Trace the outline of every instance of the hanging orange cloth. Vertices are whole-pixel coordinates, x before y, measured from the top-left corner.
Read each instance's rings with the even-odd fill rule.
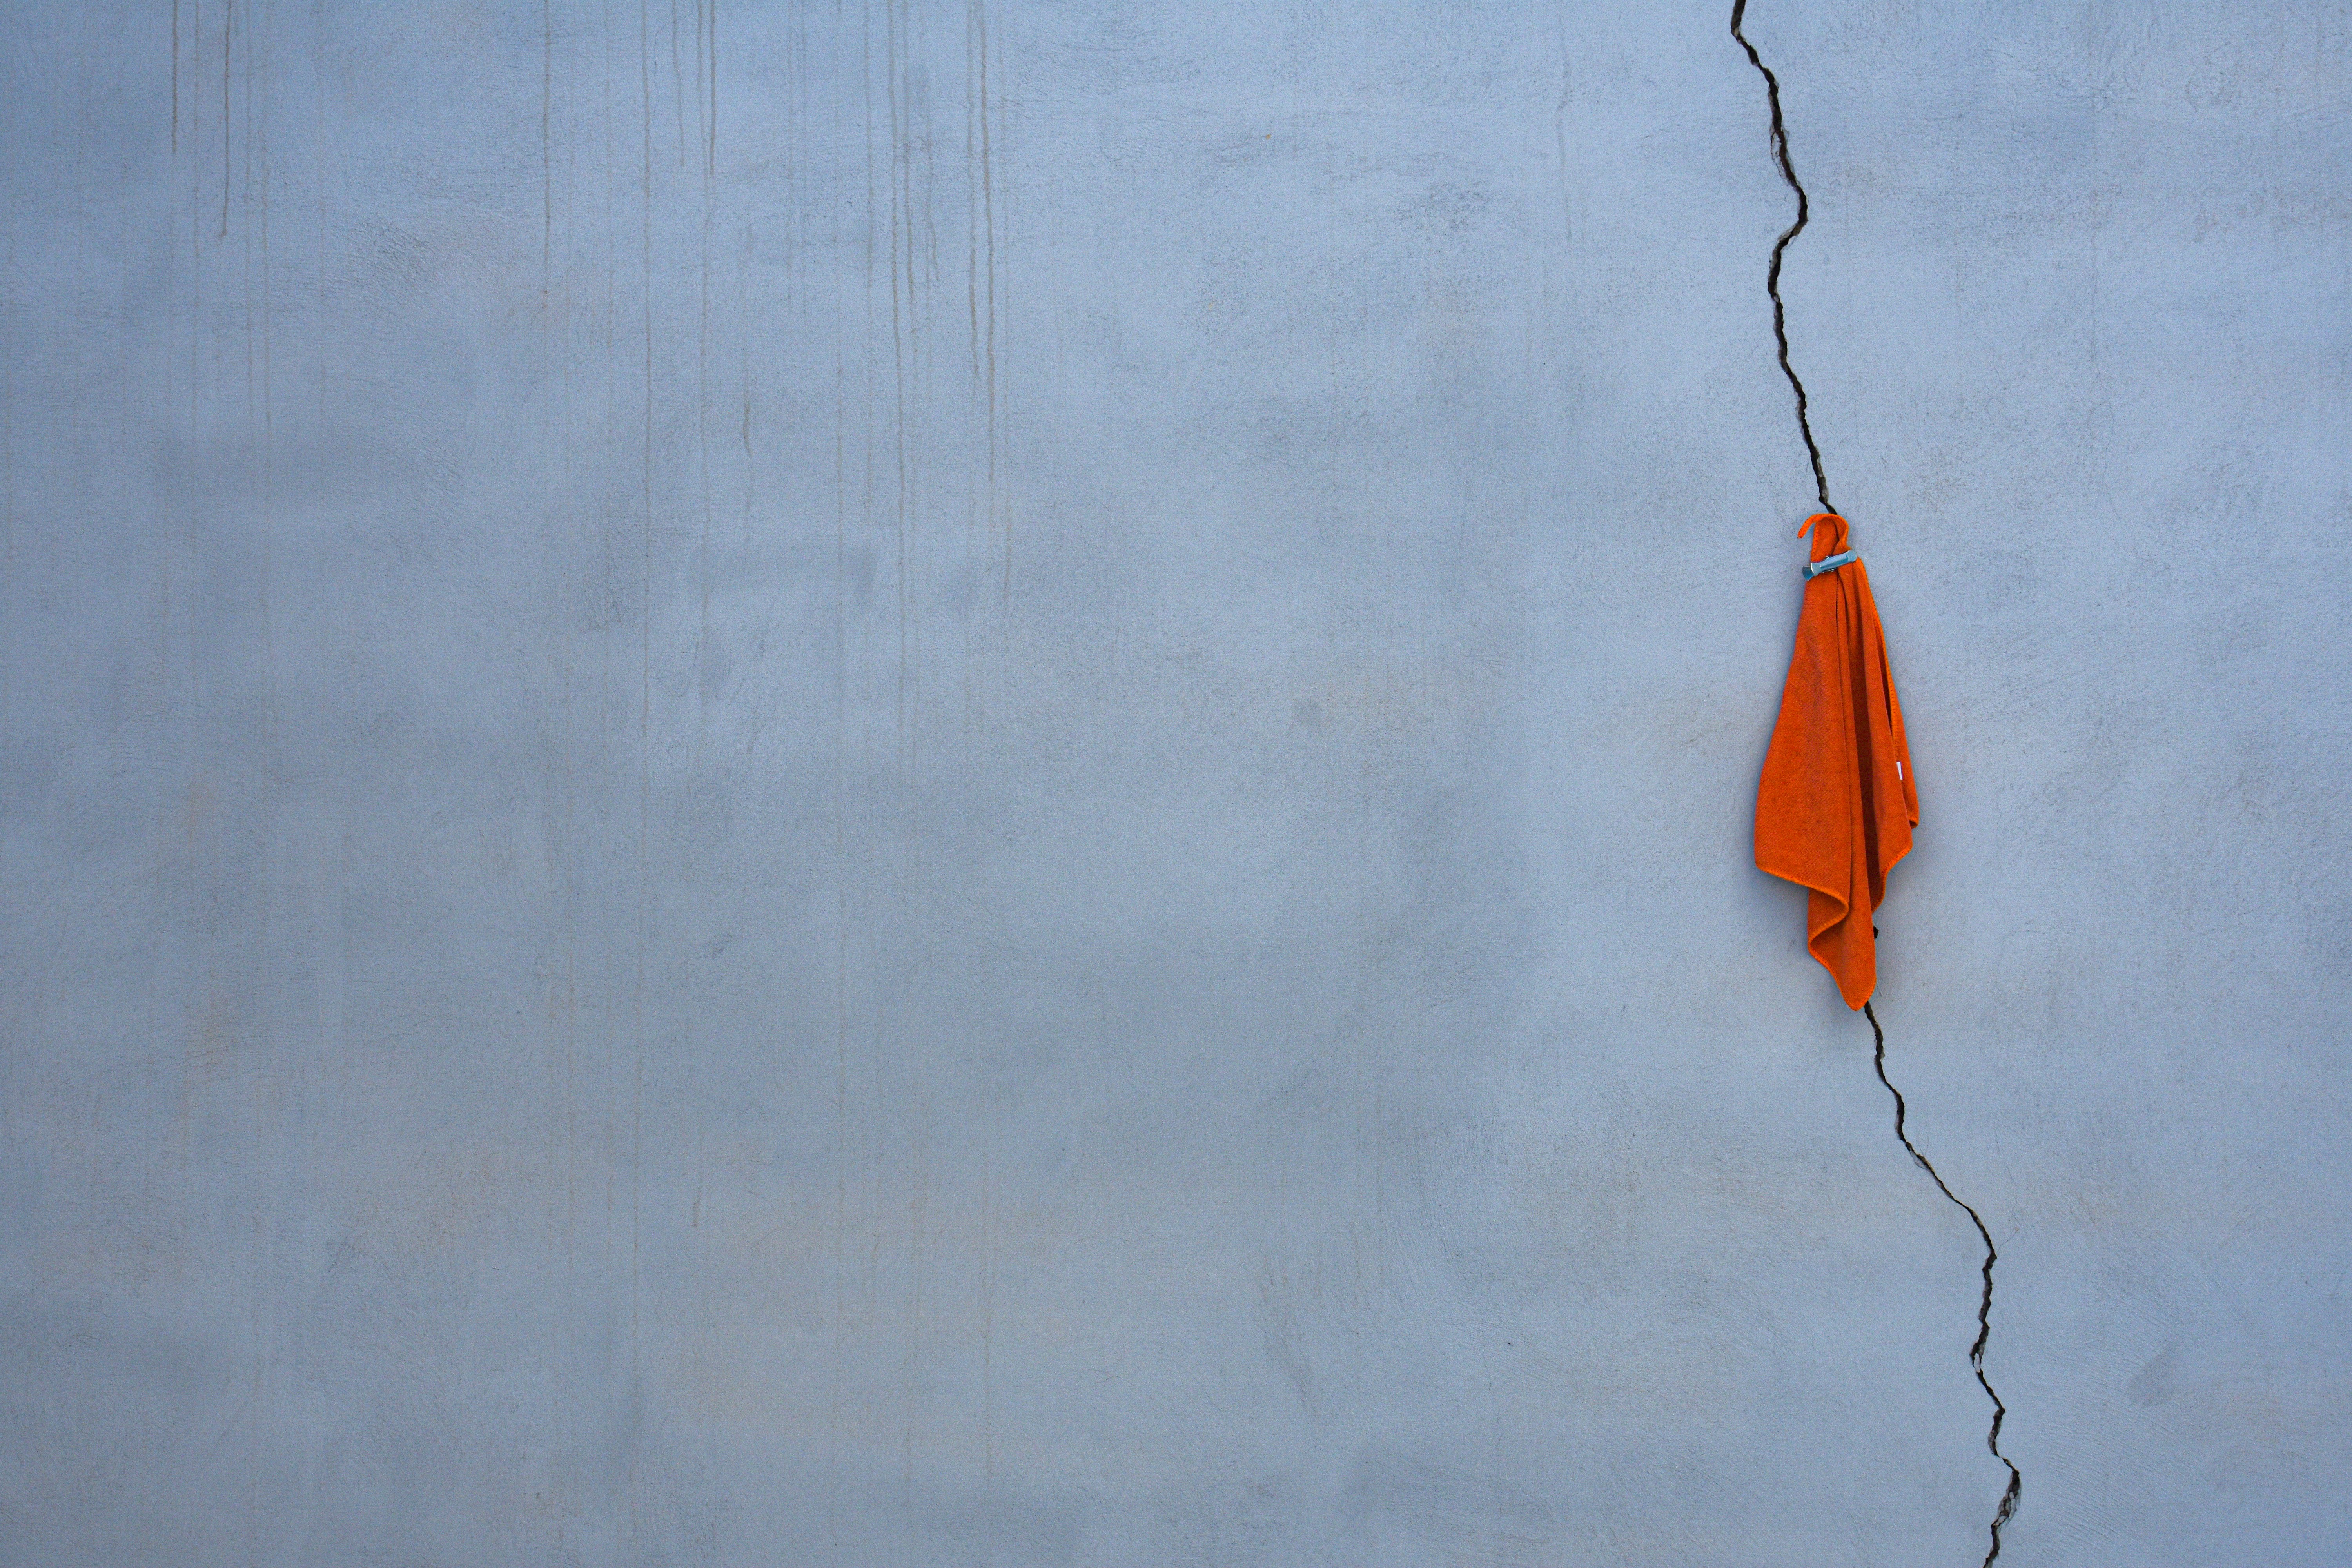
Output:
[[[1903,723],[1865,569],[1847,547],[1848,521],[1826,511],[1809,518],[1799,532],[1812,532],[1811,562],[1781,708],[1763,767],[1754,846],[1759,868],[1809,889],[1808,950],[1831,971],[1848,1006],[1859,1008],[1874,995],[1876,975],[1872,912],[1884,899],[1885,874],[1909,849],[1919,810]],[[1837,556],[1843,563],[1819,569]]]

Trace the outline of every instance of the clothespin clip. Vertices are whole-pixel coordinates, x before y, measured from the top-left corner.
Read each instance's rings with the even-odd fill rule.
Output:
[[[1849,550],[1805,565],[1802,575],[1809,581],[1817,576],[1858,560],[1858,552]]]

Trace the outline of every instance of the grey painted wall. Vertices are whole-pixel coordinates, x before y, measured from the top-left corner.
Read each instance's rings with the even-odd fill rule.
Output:
[[[1792,206],[1767,156],[1763,89],[1713,5],[530,3],[20,4],[8,28],[4,405],[5,1061],[0,1104],[0,1558],[12,1564],[1974,1563],[2000,1481],[1971,1378],[1976,1241],[1894,1142],[1865,1030],[1801,949],[1801,897],[1749,867],[1749,809],[1792,629],[1810,479],[1771,348],[1763,264]],[[2347,20],[2336,5],[1756,4],[1816,219],[1789,256],[1790,324],[1834,487],[1874,574],[1916,746],[1927,820],[1881,916],[1890,1063],[1921,1142],[2000,1240],[1990,1356],[2026,1491],[2003,1561],[2047,1564],[2338,1563],[2352,1556],[2347,775],[2352,754]]]

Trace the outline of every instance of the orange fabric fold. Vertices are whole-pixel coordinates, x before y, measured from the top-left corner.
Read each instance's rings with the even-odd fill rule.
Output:
[[[1884,899],[1886,872],[1910,849],[1918,810],[1916,784],[1878,616],[1863,563],[1858,559],[1809,579],[1778,720],[1762,769],[1754,849],[1759,868],[1809,889],[1808,949],[1832,974],[1848,1006],[1859,1008],[1873,996],[1876,979],[1873,912]],[[1848,521],[1832,512],[1810,517],[1799,532],[1812,534],[1811,560],[1817,563],[1848,549]]]

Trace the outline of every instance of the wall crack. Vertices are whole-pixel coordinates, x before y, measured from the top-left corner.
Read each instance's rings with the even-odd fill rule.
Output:
[[[2007,1410],[1984,1371],[1983,1355],[1989,1340],[1994,1268],[1999,1257],[1990,1230],[1976,1209],[1957,1195],[1907,1135],[1906,1101],[1885,1073],[1885,1037],[1871,1003],[1863,1008],[1874,1039],[1874,1068],[1895,1102],[1895,1133],[1914,1162],[1927,1173],[1944,1197],[1966,1213],[1985,1247],[1977,1335],[1969,1350],[1969,1362],[1977,1380],[1993,1406],[1987,1439],[1989,1450],[2008,1472],[2008,1479],[1990,1527],[1990,1546],[1982,1563],[1989,1567],[2001,1552],[2001,1530],[2014,1516],[2021,1491],[2021,1474],[1998,1447]],[[1767,279],[1780,364],[1793,391],[1800,430],[1811,461],[1822,510],[1832,512],[1821,451],[1811,427],[1806,388],[1791,365],[1780,280],[1786,248],[1808,224],[1809,200],[1790,160],[1777,78],[1741,30],[1747,0],[1734,0],[1729,30],[1766,82],[1770,121],[1769,138],[1776,166],[1798,200],[1795,220],[1778,238],[1771,252]]]
[[[1885,1037],[1871,1003],[1865,1003],[1864,1012],[1874,1032],[1875,1072],[1895,1103],[1895,1129],[1897,1137],[1913,1160],[1927,1173],[1945,1197],[1967,1214],[1979,1234],[1985,1249],[1977,1335],[1969,1354],[1977,1380],[1994,1407],[1988,1435],[1988,1448],[2009,1472],[2009,1479],[1990,1527],[1990,1542],[1983,1563],[1989,1566],[2000,1553],[2000,1530],[2014,1515],[2021,1490],[2021,1472],[2000,1452],[1997,1442],[2008,1410],[1984,1372],[1983,1356],[1989,1340],[1994,1267],[1999,1256],[1990,1231],[1977,1210],[1956,1194],[1906,1134],[1905,1099],[1885,1072]]]
[[[1822,511],[1835,512],[1829,496],[1821,452],[1810,426],[1807,393],[1803,384],[1791,366],[1780,281],[1784,255],[1789,245],[1806,226],[1809,217],[1808,195],[1796,175],[1790,157],[1777,79],[1740,29],[1747,0],[1735,0],[1729,30],[1766,81],[1770,119],[1770,142],[1777,166],[1798,200],[1796,220],[1780,236],[1771,251],[1768,275],[1768,293],[1771,299],[1779,363],[1795,395],[1798,422],[1810,458]]]

